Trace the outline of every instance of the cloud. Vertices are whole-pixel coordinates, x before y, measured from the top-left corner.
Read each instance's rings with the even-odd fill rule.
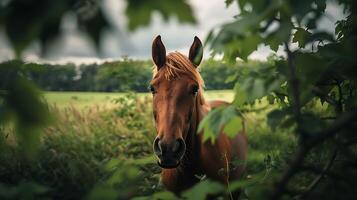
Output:
[[[189,2],[192,6],[198,23],[194,25],[190,24],[181,24],[173,17],[166,23],[158,13],[153,14],[150,26],[146,27],[142,27],[133,32],[129,32],[126,28],[127,20],[125,16],[125,1],[109,0],[105,0],[102,7],[106,12],[106,16],[115,28],[112,30],[104,32],[101,40],[100,53],[98,54],[93,44],[86,35],[78,31],[72,16],[69,15],[64,18],[62,25],[63,36],[51,46],[45,58],[38,58],[39,46],[35,44],[28,48],[25,52],[24,59],[33,61],[45,59],[47,61],[61,61],[71,59],[83,62],[86,60],[117,59],[123,56],[127,56],[135,58],[146,59],[150,58],[151,54],[151,43],[154,37],[160,34],[168,52],[173,51],[178,51],[187,54],[194,36],[197,36],[204,40],[210,30],[224,23],[232,21],[234,16],[239,13],[238,5],[234,4],[227,8],[222,0],[190,0]],[[320,21],[321,26],[329,31],[333,31],[334,23],[343,17],[342,10],[336,3],[329,3],[327,7],[327,16]],[[0,29],[0,61],[7,60],[13,58],[14,54],[6,40],[4,33]],[[252,54],[249,58],[264,60],[272,52],[268,46],[260,45],[257,51]],[[205,55],[206,59],[210,53],[206,47]],[[283,54],[282,47],[277,53]]]

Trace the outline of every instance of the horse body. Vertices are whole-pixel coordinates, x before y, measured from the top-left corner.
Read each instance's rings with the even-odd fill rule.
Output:
[[[203,88],[203,81],[196,68],[199,64],[202,58],[202,45],[199,39],[196,37],[190,49],[189,58],[177,52],[171,53],[166,56],[166,51],[159,35],[153,42],[153,59],[156,66],[151,84],[151,90],[153,94],[153,111],[157,133],[157,136],[153,144],[154,153],[158,156],[158,163],[162,168],[161,178],[163,183],[167,189],[177,194],[199,182],[199,175],[205,175],[209,178],[227,184],[231,180],[236,180],[240,178],[245,168],[244,164],[235,167],[231,164],[233,160],[245,161],[247,153],[247,140],[243,129],[233,138],[228,138],[222,131],[214,143],[209,141],[203,142],[203,138],[202,133],[197,134],[198,125],[211,109],[228,103],[221,101],[205,102],[202,92]]]
[[[232,160],[239,160],[243,161],[246,160],[247,150],[247,139],[243,130],[234,138],[228,138],[222,131],[213,145],[210,141],[203,142],[202,135],[204,133],[197,134],[198,124],[209,111],[214,108],[228,103],[221,101],[214,101],[195,110],[197,110],[196,122],[192,126],[192,128],[188,134],[191,137],[185,141],[187,145],[185,146],[188,150],[181,165],[173,169],[162,169],[161,177],[162,181],[166,188],[175,193],[178,194],[182,191],[189,188],[198,182],[199,182],[199,176],[204,175],[211,179],[219,181],[224,184],[227,184],[227,181],[235,180],[239,179],[244,171],[245,166],[241,165],[233,169],[229,169],[227,174],[227,167],[232,167],[227,163],[231,163]]]

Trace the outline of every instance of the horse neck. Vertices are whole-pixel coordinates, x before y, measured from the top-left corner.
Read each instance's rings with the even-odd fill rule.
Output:
[[[201,137],[197,134],[198,126],[200,122],[204,116],[204,108],[205,106],[203,98],[201,92],[200,96],[197,96],[195,103],[195,105],[193,109],[190,127],[187,135],[186,142],[186,146],[188,154],[185,161],[188,165],[197,164],[199,163],[191,163],[193,162],[197,162],[200,155],[201,141]],[[196,168],[199,166],[195,166]]]

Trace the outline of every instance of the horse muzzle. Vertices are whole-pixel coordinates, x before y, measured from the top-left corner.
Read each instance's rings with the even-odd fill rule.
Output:
[[[154,141],[153,145],[153,149],[156,156],[158,157],[159,161],[157,162],[160,167],[163,168],[167,169],[174,168],[178,167],[180,165],[180,161],[184,155],[186,150],[186,146],[184,140],[180,138],[175,140],[174,142],[168,144],[161,141],[161,139],[157,137]]]
[[[167,169],[171,169],[176,168],[180,165],[180,161],[163,162],[164,161],[160,160],[156,162],[158,163],[157,164],[162,168]]]

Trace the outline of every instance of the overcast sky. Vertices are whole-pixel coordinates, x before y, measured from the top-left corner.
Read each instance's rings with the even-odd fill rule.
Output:
[[[192,5],[198,24],[193,25],[189,24],[179,24],[175,18],[171,18],[168,22],[164,22],[158,13],[153,13],[150,27],[143,27],[133,32],[127,32],[126,27],[127,21],[124,14],[125,6],[125,2],[116,0],[104,0],[103,10],[105,8],[108,19],[116,26],[114,30],[104,32],[101,42],[100,55],[98,55],[92,43],[81,33],[77,30],[76,25],[70,16],[66,16],[63,20],[62,24],[63,36],[51,46],[48,55],[44,58],[39,58],[38,53],[40,49],[36,42],[27,49],[24,54],[24,59],[28,61],[65,62],[71,61],[77,63],[99,62],[103,60],[109,60],[118,59],[123,56],[128,56],[133,58],[146,59],[150,58],[151,54],[151,42],[156,35],[160,34],[168,52],[178,50],[186,55],[195,35],[204,40],[211,29],[221,24],[232,21],[234,15],[239,12],[237,5],[233,5],[228,8],[225,7],[224,0],[193,0],[187,1]],[[327,14],[320,23],[320,27],[330,31],[334,31],[334,23],[343,17],[341,10],[334,2],[327,5]],[[12,59],[14,55],[2,29],[0,31],[0,61]],[[264,60],[272,52],[267,46],[260,46],[258,50],[251,55],[250,58]],[[207,58],[209,53],[206,48],[205,57]],[[282,52],[281,47],[278,52]]]

